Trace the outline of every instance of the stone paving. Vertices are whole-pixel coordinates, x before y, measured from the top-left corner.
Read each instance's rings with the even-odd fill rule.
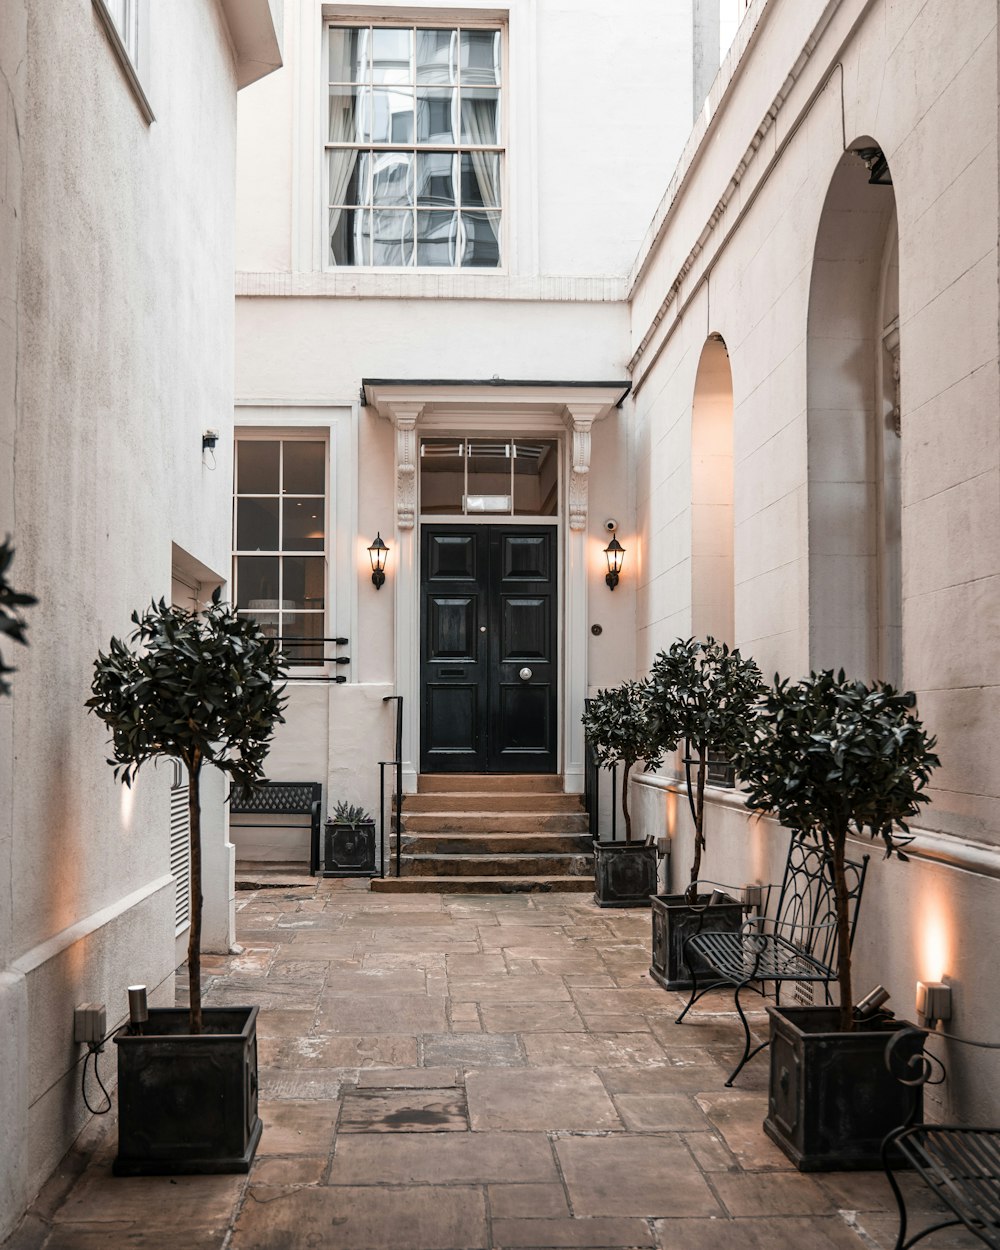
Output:
[[[650,913],[602,910],[578,895],[372,895],[363,883],[328,881],[238,895],[239,955],[206,958],[207,1004],[257,1003],[263,1139],[250,1176],[114,1179],[109,1168],[116,1148],[113,1115],[94,1120],[49,1182],[5,1250],[96,1250],[110,1245],[165,1250],[381,1250],[443,1250],[658,1247],[662,1250],[888,1250],[895,1242],[897,1217],[887,1186],[878,1173],[799,1175],[763,1133],[767,1060],[755,1060],[732,1091],[722,1085],[734,1061],[738,1024],[719,998],[682,1026],[674,1023],[681,997],[664,992],[648,977]],[[947,1232],[927,1240],[929,1250],[977,1246],[972,1238]],[[906,1178],[919,1227],[932,1207],[912,1178]]]

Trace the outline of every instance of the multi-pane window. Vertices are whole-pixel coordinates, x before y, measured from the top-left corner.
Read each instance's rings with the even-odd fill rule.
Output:
[[[558,515],[558,443],[554,440],[523,438],[512,440],[496,439],[428,438],[422,440],[420,450],[421,513],[432,515],[478,515],[489,514],[548,517]]]
[[[240,613],[254,617],[267,635],[279,637],[292,663],[316,663],[322,660],[325,612],[326,558],[326,443],[319,440],[237,438],[234,516],[234,562],[235,600]]]
[[[133,65],[138,66],[139,25],[138,0],[105,0],[106,7]]]
[[[326,141],[328,232],[328,263],[337,266],[408,267],[412,266],[497,268],[501,261],[502,132],[501,127],[501,41],[499,29],[354,26],[327,27],[328,113]]]

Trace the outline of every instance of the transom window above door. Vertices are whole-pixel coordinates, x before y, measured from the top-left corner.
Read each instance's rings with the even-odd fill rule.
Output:
[[[500,30],[496,28],[344,26],[327,26],[328,109],[326,142],[327,261],[332,266],[494,268],[501,264],[502,159]]]
[[[420,470],[421,514],[437,516],[464,515],[501,515],[547,517],[558,515],[558,444],[556,440],[521,438],[513,440],[448,438],[422,438],[420,446]]]

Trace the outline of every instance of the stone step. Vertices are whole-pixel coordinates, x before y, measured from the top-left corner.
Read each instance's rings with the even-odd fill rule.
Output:
[[[491,812],[420,812],[408,815],[404,806],[402,820],[404,832],[467,833],[505,832],[510,833],[554,832],[559,833],[585,833],[590,828],[587,813],[529,813],[500,810]]]
[[[404,816],[415,812],[436,811],[440,812],[461,811],[491,811],[496,809],[501,797],[496,792],[483,790],[451,793],[422,793],[405,795],[403,805]],[[582,796],[557,793],[513,793],[503,792],[502,805],[506,811],[550,812],[567,812],[576,814],[584,810]]]
[[[371,881],[371,892],[398,893],[430,893],[501,894],[536,892],[593,893],[594,881],[592,877],[570,876],[502,877],[493,876],[473,877],[460,876],[438,877],[387,877],[383,879],[375,878]]]
[[[572,876],[587,876],[593,883],[594,873],[593,855],[540,855],[536,854],[518,855],[437,855],[411,854],[404,852],[401,858],[402,876],[469,877]]]
[[[408,833],[404,830],[402,837],[403,854],[453,855],[536,854],[592,854],[592,841],[589,834],[527,833],[485,833],[481,834],[449,833]],[[391,843],[394,849],[396,839],[392,836]]]
[[[422,774],[418,776],[418,793],[488,792],[493,793],[563,793],[563,777],[552,774]]]

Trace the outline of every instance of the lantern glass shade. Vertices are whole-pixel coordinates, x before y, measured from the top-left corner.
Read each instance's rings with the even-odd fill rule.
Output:
[[[625,554],[625,550],[618,541],[617,536],[613,536],[611,541],[604,551],[607,560],[608,572],[605,579],[609,587],[613,591],[619,581],[619,577]]]
[[[384,570],[389,548],[383,541],[379,533],[374,541],[368,548],[372,570],[372,580],[377,589],[381,587],[385,580]]]

